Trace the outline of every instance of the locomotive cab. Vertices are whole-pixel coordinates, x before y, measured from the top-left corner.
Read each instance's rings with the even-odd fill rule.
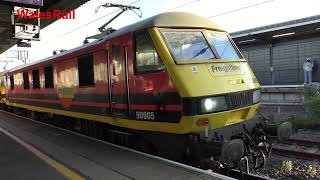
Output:
[[[172,27],[168,26],[164,27],[160,26],[152,27],[148,29],[150,35],[161,60],[170,78],[181,98],[182,116],[180,120],[181,134],[189,134],[189,139],[193,141],[188,149],[200,149],[204,154],[198,156],[207,157],[218,155],[221,161],[233,167],[248,155],[245,149],[250,149],[251,140],[246,138],[251,136],[256,142],[252,143],[257,145],[265,142],[263,146],[265,152],[255,149],[260,154],[254,157],[257,159],[262,158],[262,162],[260,165],[256,160],[254,167],[260,167],[264,165],[266,154],[270,152],[270,147],[264,135],[256,132],[263,132],[257,127],[258,121],[253,119],[260,104],[260,85],[253,73],[249,65],[235,45],[228,33],[224,31],[217,26],[206,21],[207,25],[199,26],[186,26]],[[186,18],[191,23],[193,18]],[[255,134],[254,137],[248,134]]]
[[[182,98],[182,106],[183,116],[180,122],[189,128],[189,132],[203,132],[206,130],[215,129],[230,125],[239,123],[253,118],[259,105],[260,99],[260,86],[256,78],[252,72],[248,64],[234,44],[228,34],[222,31],[203,29],[194,29],[154,28],[149,30],[162,60],[177,90]]]

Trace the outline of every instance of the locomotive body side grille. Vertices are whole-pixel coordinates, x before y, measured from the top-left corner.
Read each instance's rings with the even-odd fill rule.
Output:
[[[247,91],[243,92],[240,92],[227,94],[226,96],[226,100],[228,107],[228,109],[235,109],[244,107],[249,106],[253,104],[253,91]]]

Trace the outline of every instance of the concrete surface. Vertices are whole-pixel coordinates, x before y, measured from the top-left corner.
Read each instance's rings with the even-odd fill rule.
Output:
[[[1,132],[0,133],[0,179],[4,179],[9,180],[11,179],[16,180],[23,180],[27,179],[38,180],[62,180],[66,178],[52,167],[45,162],[40,159],[27,149],[12,139],[8,136]]]
[[[0,112],[0,127],[6,129],[22,139],[40,149],[68,167],[81,173],[81,175],[87,179],[111,180],[115,179],[120,180],[134,179],[139,180],[186,180],[231,179],[227,177],[213,173],[197,171],[153,158],[144,156],[145,155],[133,152],[93,140],[45,125],[36,123],[26,119],[18,117],[2,112]]]

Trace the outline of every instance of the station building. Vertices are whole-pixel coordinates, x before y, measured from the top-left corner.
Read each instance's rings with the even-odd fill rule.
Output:
[[[304,79],[303,66],[304,61],[309,57],[314,62],[313,75],[313,81],[320,82],[320,15],[313,16],[275,24],[249,29],[231,33],[231,36],[241,51],[244,56],[248,61],[259,81],[263,85],[271,85],[302,84]]]

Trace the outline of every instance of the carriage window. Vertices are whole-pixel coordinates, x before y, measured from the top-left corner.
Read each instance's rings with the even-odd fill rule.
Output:
[[[185,62],[197,60],[210,60],[214,58],[215,58],[213,53],[210,48],[202,33],[203,32],[197,31],[192,32],[182,31],[162,31],[161,33],[163,36],[170,50],[173,57],[176,62]]]
[[[46,66],[44,70],[45,72],[45,88],[52,88],[54,87],[53,80],[53,67],[51,66],[47,66],[47,68]]]
[[[156,51],[152,41],[148,33],[146,32],[141,32],[143,33],[139,33],[135,34],[136,46],[136,69],[137,73],[142,73],[160,71],[164,69],[164,66],[161,61]]]
[[[28,72],[23,72],[23,79],[24,85],[24,89],[29,89],[29,77]]]
[[[88,55],[81,57],[78,58],[78,71],[79,83],[79,87],[92,86],[94,86],[94,72],[93,59],[93,55],[91,54],[89,55]]]
[[[37,69],[38,70],[34,70],[32,71],[33,83],[33,89],[40,89],[40,83],[39,74],[39,70]]]
[[[112,60],[113,66],[112,64],[113,70],[113,75],[120,75],[121,71],[121,51],[120,46],[116,45],[114,45],[112,46],[113,54],[113,62]]]
[[[13,90],[14,88],[14,76],[12,75],[10,75],[10,89]]]
[[[212,32],[207,32],[207,36],[209,40],[209,42],[215,49],[219,55],[221,59],[226,60],[235,60],[239,59],[239,56],[237,52],[234,48],[228,36],[227,35],[219,34]]]

